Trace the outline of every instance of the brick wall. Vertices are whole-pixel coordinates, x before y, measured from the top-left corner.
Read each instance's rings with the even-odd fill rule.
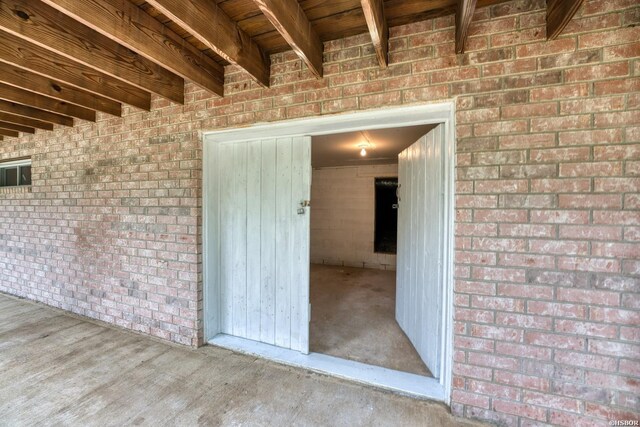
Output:
[[[382,269],[395,269],[396,261],[395,255],[374,252],[375,212],[375,177],[398,177],[398,164],[389,165],[325,168],[313,169],[311,196],[312,206],[310,221],[310,257],[312,263],[338,265]]]
[[[199,131],[268,121],[457,98],[457,183],[454,387],[452,409],[456,414],[497,421],[506,425],[604,425],[609,418],[637,418],[640,410],[640,304],[640,196],[640,9],[637,0],[587,0],[558,41],[546,42],[544,0],[519,0],[477,10],[465,55],[454,55],[453,17],[445,17],[391,29],[391,67],[380,70],[366,35],[325,43],[325,80],[316,81],[291,52],[272,56],[272,88],[262,89],[229,66],[224,100],[189,85],[184,107],[156,98],[151,114],[126,107],[123,119],[99,115],[99,121],[1,142],[1,158],[33,155],[33,192],[0,194],[0,289],[187,345],[198,343],[200,299],[201,145]]]

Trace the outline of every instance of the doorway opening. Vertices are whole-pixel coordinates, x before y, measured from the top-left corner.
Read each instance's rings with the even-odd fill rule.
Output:
[[[452,284],[454,111],[452,102],[299,120],[204,134],[203,250],[204,254],[204,336],[208,343],[404,392],[448,402],[451,390],[452,340]],[[324,323],[341,326],[340,318],[360,321],[362,328],[348,332],[346,352],[338,354],[336,330],[326,329],[328,340],[315,342],[314,322],[322,304],[315,301],[313,277],[324,277],[325,289],[318,288],[328,310],[340,306],[338,319]],[[390,197],[382,189],[376,197],[376,187],[392,186],[393,178],[398,179],[397,203],[396,254],[389,231],[394,214],[377,212],[376,199],[383,206]],[[358,134],[365,140],[356,146],[317,143],[340,134]],[[330,174],[353,175],[368,182],[364,193],[354,194],[356,184],[341,184]],[[376,133],[407,133],[408,129],[417,132],[413,137],[404,136],[403,147],[385,143]],[[361,343],[380,345],[376,350],[354,351],[357,337]],[[380,344],[387,328],[395,322],[396,331],[386,335],[401,339]],[[317,175],[327,174],[328,179],[324,188]],[[394,350],[413,347],[413,351],[394,354]],[[335,149],[349,152],[346,156],[336,155]],[[320,227],[312,224],[310,218],[319,218]],[[325,203],[316,192],[326,191]],[[322,209],[329,217],[321,218]]]
[[[399,177],[399,155],[435,128],[434,124],[386,129],[365,130],[311,137],[312,185],[311,196],[312,204],[310,226],[310,300],[311,306],[310,351],[393,370],[429,377],[433,375],[412,342],[398,322],[396,273],[398,229],[412,225],[398,222],[398,212],[404,208],[398,201]],[[429,345],[438,345],[438,336],[434,334]],[[363,144],[367,144],[367,154],[358,150]]]
[[[398,177],[388,177],[386,178],[375,178],[375,218],[374,241],[374,251],[377,253],[383,253],[396,254],[397,250],[398,206]]]

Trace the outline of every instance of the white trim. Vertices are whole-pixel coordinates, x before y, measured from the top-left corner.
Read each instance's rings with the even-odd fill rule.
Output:
[[[209,341],[210,344],[242,353],[261,357],[281,363],[343,378],[422,398],[444,401],[444,390],[436,379],[415,374],[388,369],[318,353],[303,354],[297,351],[274,346],[260,342],[223,334],[219,334]]]
[[[299,119],[280,122],[257,124],[249,127],[203,132],[204,143],[247,141],[284,136],[288,137],[302,135],[311,136],[331,134],[360,130],[381,129],[419,125],[443,123],[449,121],[455,106],[453,102],[376,110],[369,110],[360,112]]]
[[[446,102],[435,104],[363,111],[351,113],[308,118],[279,122],[257,124],[249,127],[203,132],[203,222],[203,272],[204,322],[205,340],[220,345],[215,341],[211,341],[220,331],[215,323],[216,312],[207,321],[207,310],[217,306],[215,275],[207,271],[217,252],[208,236],[211,231],[217,228],[217,224],[209,224],[211,215],[208,211],[215,202],[208,193],[212,178],[207,170],[215,161],[213,152],[217,144],[277,137],[288,137],[301,135],[310,136],[340,133],[359,130],[378,129],[442,123],[445,127],[444,136],[447,147],[445,163],[445,227],[443,276],[444,280],[443,307],[441,368],[438,380],[431,380],[439,384],[442,393],[432,393],[432,398],[450,404],[453,359],[453,245],[455,178],[455,102]],[[417,394],[410,391],[397,389],[408,393]],[[339,364],[335,364],[335,369],[339,370]],[[315,361],[320,355],[314,355]]]
[[[8,168],[12,168],[18,166],[27,166],[32,164],[32,163],[31,159],[20,159],[22,160],[17,160],[4,162],[0,162],[0,169]]]

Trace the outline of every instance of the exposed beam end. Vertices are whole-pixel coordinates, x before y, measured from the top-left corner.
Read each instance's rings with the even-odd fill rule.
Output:
[[[300,57],[314,75],[319,79],[323,77],[323,44],[310,23],[304,11],[297,0],[254,0],[255,3],[271,23],[291,47],[294,52]]]
[[[547,9],[546,13],[547,27],[547,39],[551,40],[555,39],[559,36],[581,6],[585,0],[547,0]]]
[[[12,130],[25,133],[29,133],[33,134],[35,133],[35,129],[30,127],[16,124],[8,122],[0,121],[0,128]]]
[[[47,130],[51,131],[54,127],[52,123],[34,119],[29,117],[25,117],[0,111],[0,121],[5,122],[12,123],[17,125],[21,125],[33,128]]]
[[[0,112],[8,113],[12,116],[19,116],[28,119],[34,119],[40,122],[47,122],[72,127],[74,123],[73,118],[68,116],[54,113],[40,109],[0,99]],[[16,120],[9,120],[6,118],[2,120],[14,122]],[[33,124],[29,124],[28,126],[37,127]]]
[[[7,129],[1,128],[0,126],[0,135],[10,137],[19,137],[19,132]]]
[[[457,0],[457,8],[455,18],[456,27],[455,48],[456,54],[464,53],[470,25],[476,8],[477,0]]]
[[[260,48],[250,36],[237,26],[237,23],[230,19],[214,0],[148,0],[147,2],[201,42],[227,61],[238,66],[246,71],[261,85],[268,87],[270,82],[269,61]]]
[[[374,48],[380,65],[383,69],[388,66],[388,46],[389,32],[384,10],[384,4],[383,0],[361,0],[361,3]]]

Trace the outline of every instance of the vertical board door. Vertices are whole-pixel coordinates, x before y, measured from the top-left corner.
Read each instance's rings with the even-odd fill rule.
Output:
[[[444,224],[444,207],[443,126],[440,125],[399,154],[399,193],[397,270],[396,319],[433,375],[439,379],[442,338],[443,264]]]
[[[219,144],[217,148],[217,225],[218,253],[215,260],[219,295],[219,332],[308,353],[309,329],[309,209],[303,208],[304,213],[299,213],[300,203],[310,198],[311,163],[310,156],[310,137],[290,137]]]

